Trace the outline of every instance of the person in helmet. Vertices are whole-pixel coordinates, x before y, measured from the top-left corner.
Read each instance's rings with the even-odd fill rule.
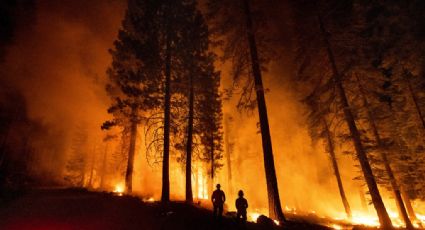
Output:
[[[244,198],[244,194],[242,190],[241,189],[238,193],[238,196],[240,197],[237,198],[235,203],[237,211],[237,218],[239,221],[242,217],[242,221],[245,222],[246,222],[247,218],[247,213],[248,203],[246,199]]]
[[[217,184],[216,187],[217,188],[213,193],[211,197],[214,209],[213,213],[214,217],[221,217],[223,212],[223,207],[225,200],[225,196],[224,192],[219,188],[221,188],[220,184]]]

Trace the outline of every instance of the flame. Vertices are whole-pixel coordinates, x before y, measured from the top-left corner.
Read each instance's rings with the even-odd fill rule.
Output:
[[[337,224],[333,224],[330,226],[328,226],[334,229],[339,230],[343,229],[343,227]]]
[[[248,212],[248,220],[256,223],[258,218],[258,217],[262,215],[267,216],[267,215],[261,213],[266,213],[265,210],[260,211],[259,209],[255,209],[255,211],[253,212]],[[273,222],[278,226],[280,226],[280,222],[278,220],[274,220],[273,218]]]
[[[416,214],[416,218],[415,222],[412,223],[415,228],[423,228],[421,227],[425,226],[425,215],[424,215],[417,213]]]
[[[200,200],[207,200],[208,198],[208,194],[209,192],[207,187],[209,180],[209,179],[205,172],[206,172],[205,167],[200,164],[197,164],[196,168],[194,170],[194,175],[192,178],[192,182],[195,186],[194,197]]]
[[[143,199],[144,202],[151,203],[155,202],[155,199],[152,197],[150,197],[146,199]]]
[[[249,213],[248,214],[249,220],[254,221],[252,222],[257,222],[258,217],[262,214],[255,212],[251,212]]]
[[[115,193],[119,196],[122,196],[125,191],[125,188],[123,184],[121,183],[117,184],[116,184],[113,191]]]
[[[370,227],[379,227],[380,225],[378,217],[374,215],[369,213],[357,212],[353,212],[353,215],[351,219],[349,219],[345,217],[338,217],[332,218],[336,221],[342,221],[344,220],[355,225],[362,225]],[[404,221],[400,218],[398,213],[392,210],[388,209],[387,211],[390,218],[392,222],[392,225],[397,228],[401,228],[405,227],[405,225]],[[412,223],[415,228],[419,228],[423,224],[425,224],[425,216],[420,214],[416,213],[417,221],[413,222]],[[329,227],[331,227],[335,229],[339,229],[337,228],[342,226],[336,225],[338,224],[333,224]]]
[[[197,174],[197,181],[198,185],[197,198],[200,199],[208,199],[208,191],[206,187],[206,186],[208,183],[207,179],[203,173],[203,171],[201,167],[198,167]]]
[[[291,208],[286,205],[285,207],[285,211],[288,212],[295,214],[297,213],[297,212],[296,208],[293,207]]]
[[[425,223],[425,215],[423,215],[416,213],[416,216],[419,221],[423,223]]]
[[[375,216],[370,215],[366,214],[358,213],[353,213],[351,220],[352,223],[358,225],[363,225],[372,227],[376,227],[380,226],[380,224],[378,218]]]

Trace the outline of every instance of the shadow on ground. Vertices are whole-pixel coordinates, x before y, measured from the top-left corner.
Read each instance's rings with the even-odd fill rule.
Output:
[[[130,230],[135,229],[142,230],[210,230],[245,229],[249,230],[278,229],[330,229],[325,227],[304,222],[289,222],[282,226],[267,226],[248,222],[246,226],[239,225],[233,218],[224,218],[219,221],[213,219],[211,211],[192,205],[176,202],[172,202],[165,206],[158,203],[147,203],[136,197],[124,196],[118,196],[108,193],[91,192],[77,189],[38,189],[24,192],[17,195],[9,194],[7,199],[0,200],[0,223],[1,229],[8,230],[93,230]]]

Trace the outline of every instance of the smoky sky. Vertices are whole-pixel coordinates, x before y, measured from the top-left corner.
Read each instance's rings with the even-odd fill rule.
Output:
[[[118,30],[124,9],[124,1],[55,1],[43,0],[31,5],[32,9],[17,13],[16,26],[12,40],[6,50],[6,56],[3,66],[3,80],[14,86],[24,93],[32,106],[31,110],[34,116],[44,116],[48,118],[47,114],[57,114],[85,112],[90,114],[90,107],[96,107],[95,103],[89,104],[92,106],[84,107],[84,101],[91,100],[103,101],[105,96],[102,91],[102,83],[105,79],[105,71],[110,58],[107,52],[111,46]],[[34,14],[29,18],[27,13]]]
[[[111,61],[108,51],[112,46],[124,15],[126,4],[125,0],[24,0],[16,1],[16,5],[8,5],[9,26],[1,38],[0,50],[4,47],[5,54],[0,67],[0,85],[15,90],[25,98],[29,117],[40,120],[49,127],[63,132],[60,138],[52,138],[48,140],[49,146],[56,145],[68,151],[76,127],[84,124],[95,139],[99,140],[101,123],[110,118],[106,111],[110,103],[104,88],[107,80],[106,71]],[[321,146],[312,146],[307,131],[304,110],[290,80],[292,73],[290,46],[282,45],[287,48],[280,51],[280,58],[264,76],[265,87],[271,91],[266,95],[278,178],[283,204],[292,207],[300,206],[313,209],[321,206],[328,210],[330,200],[336,210],[343,210],[338,202],[337,191],[327,158]],[[237,179],[235,187],[244,190],[255,207],[266,207],[266,188],[263,173],[261,141],[257,126],[258,118],[255,111],[249,116],[238,113],[235,108],[235,99],[224,102],[224,112],[233,116],[236,124],[232,132],[235,137],[234,174]],[[285,4],[277,6],[269,5],[273,9],[269,11],[276,23],[273,28],[279,32],[276,39],[283,44],[290,44],[293,39],[290,29],[291,24],[289,12]],[[136,159],[135,173],[142,178],[146,174],[145,157],[140,149]],[[222,66],[222,82],[231,82],[231,75]],[[351,180],[352,172],[346,167],[341,171],[347,182]],[[147,184],[158,187],[155,191],[159,191],[159,184],[148,180]],[[348,196],[357,196],[357,185],[352,185],[354,192]],[[348,165],[352,164],[352,159],[345,159],[343,164]],[[58,154],[58,158],[65,156],[65,152]],[[155,175],[160,178],[159,172],[154,171]],[[221,178],[226,172],[223,168]],[[234,198],[237,194],[228,194]],[[54,162],[46,162],[49,166]]]
[[[62,146],[66,149],[76,126],[86,123],[93,136],[100,135],[100,124],[109,118],[106,112],[109,101],[104,89],[107,67],[110,63],[110,56],[108,52],[112,45],[118,31],[125,9],[125,0],[96,0],[84,1],[62,0],[44,0],[36,1],[22,0],[20,1],[5,1],[0,4],[2,13],[1,23],[8,26],[2,29],[0,48],[3,52],[0,66],[1,86],[22,95],[26,101],[28,117],[39,120],[52,129],[60,130],[65,138],[50,139],[48,144]]]

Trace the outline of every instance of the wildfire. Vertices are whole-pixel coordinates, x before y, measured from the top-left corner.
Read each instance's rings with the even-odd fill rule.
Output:
[[[327,217],[320,215],[318,211],[312,210],[304,212],[291,207],[285,206],[284,208],[286,214],[289,214],[300,217],[300,218],[312,216],[318,218],[316,224],[324,225],[332,229],[340,230],[345,229],[352,229],[355,225],[375,228],[380,227],[380,223],[378,218],[373,212],[361,211],[356,210],[352,212],[352,217],[348,218],[341,213],[334,213],[332,220]],[[403,220],[399,215],[398,212],[393,209],[388,208],[387,211],[392,222],[392,225],[396,228],[404,228],[405,224]],[[264,213],[268,213],[266,209],[254,209],[253,212],[248,212],[248,220],[253,222],[257,222],[258,217]],[[417,219],[412,223],[415,228],[420,228],[425,225],[425,215],[420,214],[416,213]],[[281,224],[277,221],[273,220],[276,225]],[[322,220],[324,222],[319,222]]]
[[[258,217],[265,214],[262,214],[260,210],[256,209],[255,208],[255,212],[248,212],[248,220],[253,222],[257,222]],[[278,227],[280,224],[281,223],[277,220],[273,220],[273,221]]]
[[[151,198],[143,199],[143,202],[151,203],[155,202],[155,199],[153,197],[149,197]]]
[[[248,214],[249,220],[254,221],[252,222],[256,222],[258,218],[261,214],[256,212],[251,212],[249,213]]]
[[[423,223],[425,223],[425,215],[423,215],[416,213],[416,215],[417,219],[421,221]]]
[[[416,213],[416,216],[417,220],[413,223],[411,224],[413,224],[415,228],[423,227],[425,224],[425,215],[423,215]]]
[[[197,183],[197,187],[196,185],[197,190],[195,193],[197,198],[200,199],[208,199],[208,190],[206,186],[208,184],[208,180],[206,175],[205,175],[202,167],[198,167],[197,170],[196,175],[196,179],[198,179],[194,182]]]
[[[113,191],[115,193],[119,196],[122,196],[125,191],[124,185],[122,184],[116,184]]]
[[[354,224],[358,225],[373,226],[380,226],[380,225],[379,221],[377,217],[365,214],[357,213],[355,215],[354,213],[351,219],[351,222]]]
[[[330,226],[328,226],[334,229],[339,230],[343,229],[343,227],[337,224],[333,224]]]
[[[285,211],[288,212],[293,213],[291,214],[296,214],[297,213],[296,210],[297,212],[296,208],[291,208],[286,205],[285,207]]]
[[[367,213],[358,212],[354,212],[352,217],[353,218],[349,219],[341,217],[332,218],[336,221],[345,221],[353,224],[354,225],[361,225],[371,227],[379,227],[380,225],[378,217],[374,215]],[[405,227],[405,224],[403,220],[399,217],[398,213],[388,209],[388,213],[392,222],[392,225],[397,228],[401,228]],[[421,227],[421,225],[425,223],[425,217],[424,215],[416,214],[417,218],[416,222],[411,223],[413,224],[415,228]],[[332,227],[334,229],[344,229],[339,225],[337,224],[333,224],[328,227]]]

